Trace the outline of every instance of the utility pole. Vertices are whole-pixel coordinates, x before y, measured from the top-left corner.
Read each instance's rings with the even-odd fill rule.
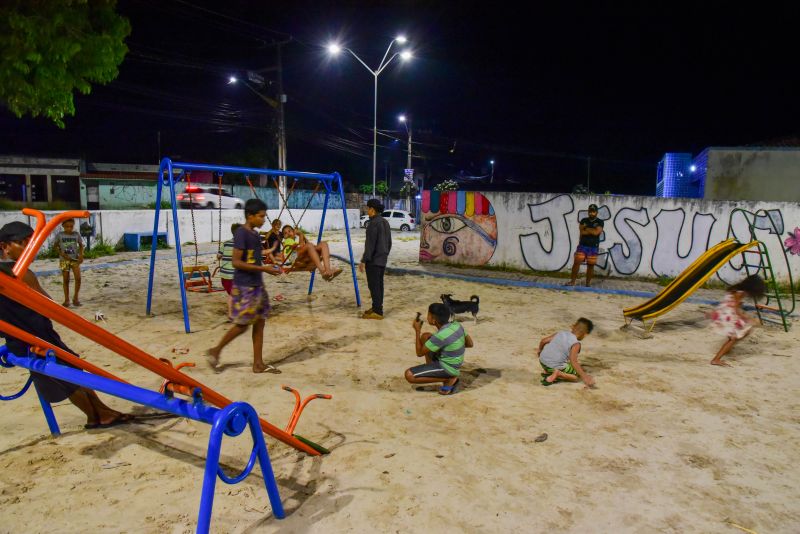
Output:
[[[282,57],[281,48],[285,42],[280,42],[276,44],[277,60],[278,118],[278,165],[280,170],[287,170],[286,138],[284,116],[284,105],[287,99],[283,91],[282,74]],[[279,197],[279,211],[289,206],[282,206],[284,200],[287,196],[287,183],[286,176],[279,176],[279,187],[281,194]]]

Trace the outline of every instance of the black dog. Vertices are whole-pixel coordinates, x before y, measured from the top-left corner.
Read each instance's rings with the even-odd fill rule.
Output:
[[[477,321],[477,314],[479,311],[479,297],[475,295],[471,296],[469,301],[460,301],[452,299],[452,294],[442,294],[440,297],[442,301],[448,308],[452,317],[458,314],[470,312],[473,316],[476,323]]]

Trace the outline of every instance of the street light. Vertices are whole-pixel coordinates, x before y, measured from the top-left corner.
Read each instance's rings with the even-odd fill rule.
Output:
[[[493,183],[494,171],[495,164],[495,160],[492,159],[491,161],[490,159],[491,171],[490,183]]]
[[[389,64],[398,56],[404,61],[410,60],[413,57],[410,51],[406,50],[389,55],[391,49],[395,42],[399,44],[404,44],[408,41],[405,36],[400,35],[396,37],[390,42],[380,63],[376,69],[371,68],[357,55],[350,48],[344,47],[336,43],[331,43],[326,47],[330,55],[337,55],[343,50],[348,52],[374,76],[374,111],[373,134],[373,196],[377,196],[376,191],[376,174],[377,152],[377,103],[378,77]]]

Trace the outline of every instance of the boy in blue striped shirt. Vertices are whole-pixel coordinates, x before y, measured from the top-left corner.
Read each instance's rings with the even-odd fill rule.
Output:
[[[429,306],[427,317],[427,322],[438,329],[435,333],[421,333],[422,321],[415,319],[412,324],[415,331],[415,345],[417,357],[425,357],[426,363],[405,370],[405,377],[408,382],[414,384],[426,384],[442,382],[439,393],[443,395],[448,395],[453,393],[458,384],[460,371],[464,359],[465,349],[473,347],[473,341],[465,332],[462,325],[456,321],[450,322],[450,311],[443,303],[434,303]]]
[[[216,256],[220,262],[220,276],[222,285],[228,295],[228,317],[230,317],[232,312],[232,303],[231,294],[235,270],[232,263],[234,244],[233,236],[241,225],[240,223],[235,223],[231,225],[232,238],[223,243],[222,251]]]

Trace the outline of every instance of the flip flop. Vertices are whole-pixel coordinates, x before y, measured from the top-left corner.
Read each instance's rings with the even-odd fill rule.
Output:
[[[557,382],[560,380],[558,379],[554,380],[556,381],[550,382],[545,379],[547,378],[542,378],[541,383],[541,385],[546,386],[551,386]]]
[[[108,423],[97,423],[87,424],[83,427],[88,430],[93,429],[104,429],[122,425],[129,424],[133,423],[136,419],[134,415],[130,414],[121,414],[120,416]]]
[[[214,372],[219,373],[219,359],[211,355],[208,350],[204,354],[206,360],[208,364]]]
[[[334,271],[327,280],[330,281],[334,279],[340,274],[343,272],[341,268],[339,268]]]
[[[276,374],[280,374],[283,372],[274,366],[267,364],[265,369],[255,373],[258,374],[267,373]]]
[[[458,379],[450,386],[442,385],[439,389],[438,391],[440,395],[451,395],[455,393],[456,389],[459,384],[460,380]]]
[[[278,302],[281,302],[285,300],[285,298],[282,294],[278,294],[273,297],[273,301],[274,300]]]

